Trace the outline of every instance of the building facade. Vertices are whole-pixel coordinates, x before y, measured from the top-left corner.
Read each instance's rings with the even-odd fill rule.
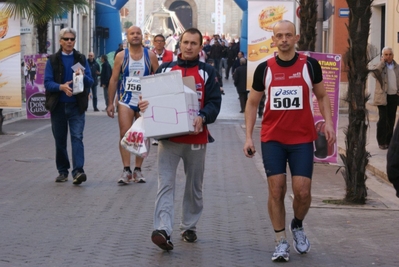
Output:
[[[125,6],[129,11],[128,14],[124,19],[125,21],[129,21],[136,25],[136,11],[137,1],[140,1],[144,6],[144,17],[148,16],[155,10],[160,9],[163,5],[167,10],[175,11],[177,16],[185,28],[193,27],[197,28],[205,35],[212,36],[215,32],[215,1],[193,0],[187,0],[183,1],[177,0],[130,0]],[[223,12],[223,30],[222,34],[236,38],[240,36],[241,32],[242,11],[233,0],[219,0],[218,2],[222,4]]]
[[[387,46],[391,47],[396,55],[396,60],[399,61],[399,17],[398,0],[374,0],[372,4],[372,16],[370,22],[370,33],[368,42],[369,46],[369,51],[370,61],[369,68],[373,68],[380,61],[381,51],[383,47]],[[328,52],[344,55],[347,51],[349,46],[348,39],[348,31],[346,26],[349,22],[349,17],[348,6],[346,0],[329,0],[334,7],[334,12],[330,19],[330,28],[327,33],[328,39],[327,48],[328,46]],[[344,99],[346,95],[348,83],[347,75],[344,63],[342,65],[340,91],[340,99]],[[375,87],[375,79],[369,76],[366,87],[371,89]],[[342,100],[339,107],[345,107],[348,105]]]
[[[91,8],[87,8],[85,12],[79,12],[75,10],[66,14],[64,18],[60,19],[55,19],[49,22],[47,41],[48,44],[47,49],[47,54],[52,54],[58,51],[59,47],[59,31],[65,27],[71,27],[77,31],[77,35],[75,49],[87,55],[93,48],[93,40],[95,24],[94,19],[94,8],[95,0],[86,0]],[[27,19],[23,18],[21,20],[21,55],[30,55],[37,54],[38,50],[37,34],[36,29],[33,24],[28,23]]]

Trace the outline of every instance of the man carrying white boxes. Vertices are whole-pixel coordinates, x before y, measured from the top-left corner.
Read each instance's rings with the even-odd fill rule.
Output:
[[[174,196],[176,172],[180,159],[183,160],[186,177],[186,183],[183,201],[182,216],[180,226],[181,234],[184,241],[195,242],[197,238],[196,231],[196,225],[201,215],[203,207],[202,193],[206,151],[207,143],[214,141],[208,130],[207,125],[214,122],[219,114],[221,103],[221,93],[215,70],[212,66],[199,61],[199,53],[202,49],[202,34],[198,29],[190,28],[181,35],[180,42],[180,51],[177,61],[161,64],[156,73],[173,72],[169,74],[163,74],[142,80],[142,94],[143,100],[139,101],[139,107],[143,113],[146,135],[154,131],[153,136],[160,138],[158,148],[158,188],[154,218],[154,230],[151,237],[152,241],[163,250],[173,250],[173,244],[171,238],[174,222]],[[183,85],[182,79],[178,79],[179,74],[184,77],[193,76],[195,93]],[[154,89],[154,84],[158,84],[156,94],[151,93]],[[177,126],[182,128],[172,132],[168,131]],[[158,82],[153,81],[159,78]],[[159,132],[155,133],[158,127]]]

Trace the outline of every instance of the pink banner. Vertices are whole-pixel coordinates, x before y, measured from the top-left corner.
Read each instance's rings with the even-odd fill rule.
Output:
[[[317,59],[322,69],[324,86],[330,99],[335,132],[338,134],[339,106],[339,91],[341,67],[341,55],[333,54],[310,52],[301,52]],[[324,135],[324,120],[320,112],[317,100],[314,96],[313,98],[314,110],[314,120],[316,129],[318,134],[318,138],[314,144],[315,149],[314,156],[314,162],[334,163],[338,163],[338,157],[337,142],[332,145],[328,145]]]
[[[24,55],[24,75],[26,87],[26,101],[27,119],[39,119],[50,118],[50,113],[46,110],[45,105],[44,71],[47,59],[47,54],[39,54],[35,55]]]

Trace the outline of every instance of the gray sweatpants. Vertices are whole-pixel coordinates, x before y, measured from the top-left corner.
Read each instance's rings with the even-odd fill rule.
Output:
[[[183,160],[186,182],[182,206],[182,214],[180,226],[180,231],[191,230],[196,230],[196,225],[201,215],[203,208],[203,200],[202,196],[203,186],[203,179],[205,164],[206,144],[201,145],[197,145],[177,143],[166,140],[160,140],[158,147],[158,189],[155,206],[154,221],[154,229],[165,230],[169,236],[172,234],[174,222],[174,207],[175,185],[176,172],[180,159]]]

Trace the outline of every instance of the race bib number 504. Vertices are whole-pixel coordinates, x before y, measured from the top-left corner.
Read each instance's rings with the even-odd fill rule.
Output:
[[[292,110],[303,109],[303,90],[302,86],[280,86],[278,87],[271,87],[270,98],[270,110]]]

